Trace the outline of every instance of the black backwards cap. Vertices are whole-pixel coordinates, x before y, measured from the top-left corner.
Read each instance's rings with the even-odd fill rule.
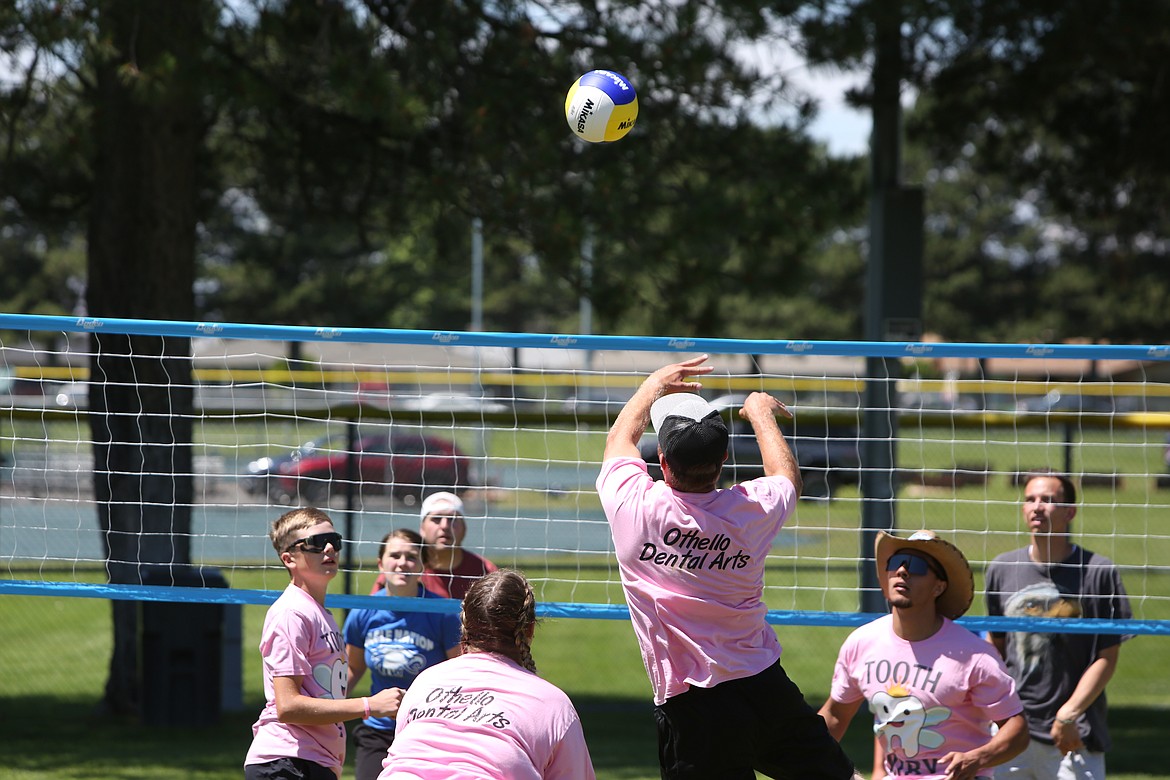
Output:
[[[666,395],[655,401],[650,410],[653,427],[657,433],[659,446],[665,458],[671,466],[686,469],[706,465],[721,464],[727,454],[729,435],[727,427],[718,410],[698,395],[689,393],[675,393]]]

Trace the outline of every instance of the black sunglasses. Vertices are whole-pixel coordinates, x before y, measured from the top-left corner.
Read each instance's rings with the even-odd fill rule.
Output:
[[[343,546],[342,534],[336,532],[328,532],[311,535],[297,540],[287,546],[286,551],[290,551],[299,546],[306,552],[317,554],[323,553],[328,545],[332,545],[336,553],[341,553]]]
[[[905,566],[910,574],[916,576],[923,576],[929,571],[933,572],[939,578],[945,580],[945,574],[924,557],[911,553],[896,553],[889,558],[886,565],[886,572],[893,572]]]

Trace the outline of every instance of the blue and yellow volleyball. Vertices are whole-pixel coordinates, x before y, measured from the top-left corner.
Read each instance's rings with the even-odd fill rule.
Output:
[[[599,69],[583,74],[568,90],[565,103],[566,120],[575,135],[585,141],[593,143],[618,141],[634,127],[638,113],[638,100],[632,84],[622,75],[614,71]]]

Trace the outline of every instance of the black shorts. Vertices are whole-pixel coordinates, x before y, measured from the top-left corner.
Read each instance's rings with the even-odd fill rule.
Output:
[[[778,663],[751,677],[728,681],[707,689],[694,687],[655,708],[662,780],[754,780],[756,771],[779,780],[851,780],[855,767],[828,730],[823,718],[807,704],[802,694]]]
[[[306,759],[291,757],[287,757],[264,763],[245,765],[244,780],[337,780],[337,774],[331,769]]]
[[[357,725],[351,733],[355,749],[355,780],[376,780],[382,770],[382,763],[386,756],[388,750],[394,740],[395,731],[372,728],[363,722]]]

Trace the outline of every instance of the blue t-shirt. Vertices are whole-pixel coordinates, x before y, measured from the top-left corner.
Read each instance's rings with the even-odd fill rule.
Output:
[[[346,620],[343,631],[346,643],[363,649],[365,661],[371,675],[371,694],[392,687],[407,688],[422,669],[446,661],[448,651],[460,643],[461,626],[458,615],[423,612],[396,613],[390,610],[365,609],[351,611]],[[384,730],[395,730],[394,718],[373,717],[363,720],[369,727]],[[419,585],[419,598],[439,598]],[[375,596],[386,597],[386,590],[381,590]]]

